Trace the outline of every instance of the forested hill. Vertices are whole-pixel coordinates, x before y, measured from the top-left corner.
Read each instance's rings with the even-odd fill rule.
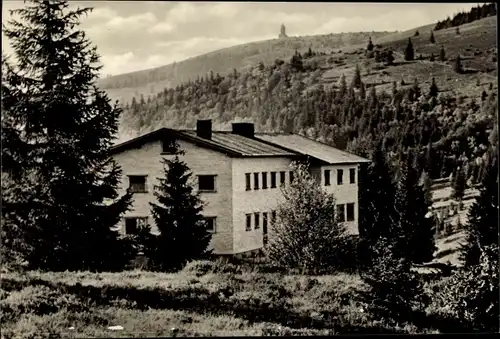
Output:
[[[459,35],[453,28],[434,32],[434,43],[430,41],[431,30],[419,29],[419,35],[411,38],[413,57],[405,61],[409,33],[414,36],[416,31],[398,34],[399,40],[385,40],[379,45],[377,39],[373,39],[373,49],[368,51],[367,43],[360,47],[355,46],[323,55],[314,50],[268,64],[260,64],[240,72],[232,72],[225,76],[212,73],[172,88],[167,88],[150,97],[138,96],[126,104],[120,129],[122,140],[163,127],[176,127],[193,128],[197,119],[212,118],[216,128],[229,128],[229,122],[240,119],[256,122],[257,131],[293,131],[362,155],[368,155],[379,142],[383,142],[384,151],[395,156],[409,149],[419,149],[422,155],[427,154],[433,163],[430,175],[435,178],[449,174],[459,161],[469,161],[474,175],[479,175],[478,164],[485,159],[490,142],[496,138],[494,130],[497,106],[496,56],[496,18],[487,18],[462,26]]]
[[[368,33],[360,32],[358,33],[347,33],[285,38],[254,42],[230,47],[157,68],[113,76],[103,79],[99,83],[100,87],[106,90],[112,98],[122,101],[130,101],[133,96],[154,94],[166,87],[174,87],[184,82],[204,76],[210,72],[225,74],[234,70],[242,71],[256,65],[260,62],[267,64],[271,63],[278,59],[287,59],[291,57],[296,49],[302,53],[311,48],[319,52],[330,53],[333,49],[355,44],[364,43],[369,37],[378,38],[391,33],[389,32],[372,32]]]

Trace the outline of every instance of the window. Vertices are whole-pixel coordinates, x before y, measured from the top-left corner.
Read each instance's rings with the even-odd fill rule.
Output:
[[[276,175],[277,173],[275,172],[270,172],[271,174],[271,188],[276,188],[276,183],[277,181],[276,178],[277,180]]]
[[[292,183],[294,178],[294,174],[293,171],[290,171],[289,173],[290,181],[290,185]]]
[[[281,171],[280,174],[280,184],[283,185],[285,184],[285,173],[286,173],[285,171]]]
[[[206,228],[209,233],[215,233],[216,227],[216,217],[204,217],[204,220],[206,224]]]
[[[215,191],[215,175],[199,175],[198,178],[198,187],[199,191],[210,192],[211,190],[211,192]]]
[[[260,215],[257,211],[257,213],[254,213],[254,227],[255,229],[259,229],[260,227]]]
[[[176,154],[177,150],[175,140],[171,140],[165,139],[162,142],[162,154]]]
[[[355,218],[354,213],[354,203],[349,203],[346,205],[347,209],[347,221],[354,221]]]
[[[337,172],[337,185],[342,185],[343,183],[343,171],[342,169],[338,169]]]
[[[246,173],[245,175],[246,179],[246,189],[247,191],[251,190],[251,175],[250,173]]]
[[[262,187],[263,189],[267,189],[268,188],[267,185],[267,172],[262,172]]]
[[[133,175],[135,176],[129,176],[129,188],[132,193],[145,193],[147,192],[146,185],[146,176],[137,176]]]
[[[340,204],[338,205],[337,206],[337,221],[340,222],[345,222],[345,206],[344,204]]]
[[[356,181],[356,169],[354,168],[350,168],[352,169],[349,169],[350,180],[350,184],[354,184]]]
[[[254,189],[257,190],[259,189],[259,173],[254,173]]]
[[[126,218],[125,219],[125,234],[130,235],[132,235],[137,234],[141,227],[147,226],[148,222],[148,218],[146,217],[128,217]]]
[[[268,214],[267,212],[263,212],[263,243],[266,244],[267,244],[268,240],[267,233],[268,233],[267,229],[268,223]]]
[[[324,170],[324,176],[325,186],[330,186],[330,170]]]
[[[276,219],[276,211],[274,210],[272,211],[271,212],[271,222],[272,224],[275,223]]]
[[[251,214],[246,214],[246,231],[251,231],[252,227],[251,226]]]

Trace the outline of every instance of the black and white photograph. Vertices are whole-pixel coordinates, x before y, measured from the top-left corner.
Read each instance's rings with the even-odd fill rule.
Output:
[[[1,165],[0,330],[2,339],[233,336],[319,336],[393,334],[498,333],[500,324],[499,259],[499,179],[497,3],[257,2],[3,0],[2,4]]]

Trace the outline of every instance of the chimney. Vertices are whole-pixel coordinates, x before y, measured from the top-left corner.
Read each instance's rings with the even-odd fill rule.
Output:
[[[197,136],[205,139],[209,139],[210,140],[212,136],[212,122],[209,118],[208,120],[197,120],[197,125],[196,132]]]
[[[252,123],[232,123],[232,134],[236,134],[250,138],[254,138],[254,124]]]

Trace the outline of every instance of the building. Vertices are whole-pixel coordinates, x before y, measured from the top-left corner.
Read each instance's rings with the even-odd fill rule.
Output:
[[[205,204],[204,213],[209,229],[213,234],[211,246],[216,254],[237,254],[262,248],[266,239],[267,229],[275,216],[275,211],[282,195],[279,187],[290,183],[293,178],[290,164],[297,160],[309,160],[311,172],[326,190],[335,194],[339,211],[352,233],[357,233],[358,207],[357,169],[359,164],[367,160],[295,134],[255,134],[253,123],[232,123],[232,131],[213,131],[211,120],[198,120],[196,130],[179,130],[163,128],[112,147],[112,155],[122,168],[123,174],[121,193],[130,187],[134,193],[133,210],[128,212],[119,227],[123,233],[133,233],[139,222],[150,222],[153,234],[158,231],[151,216],[149,202],[154,202],[153,189],[158,177],[163,177],[162,158],[172,155],[171,142],[174,138],[185,153],[182,158],[189,166],[195,178],[195,183]]]

